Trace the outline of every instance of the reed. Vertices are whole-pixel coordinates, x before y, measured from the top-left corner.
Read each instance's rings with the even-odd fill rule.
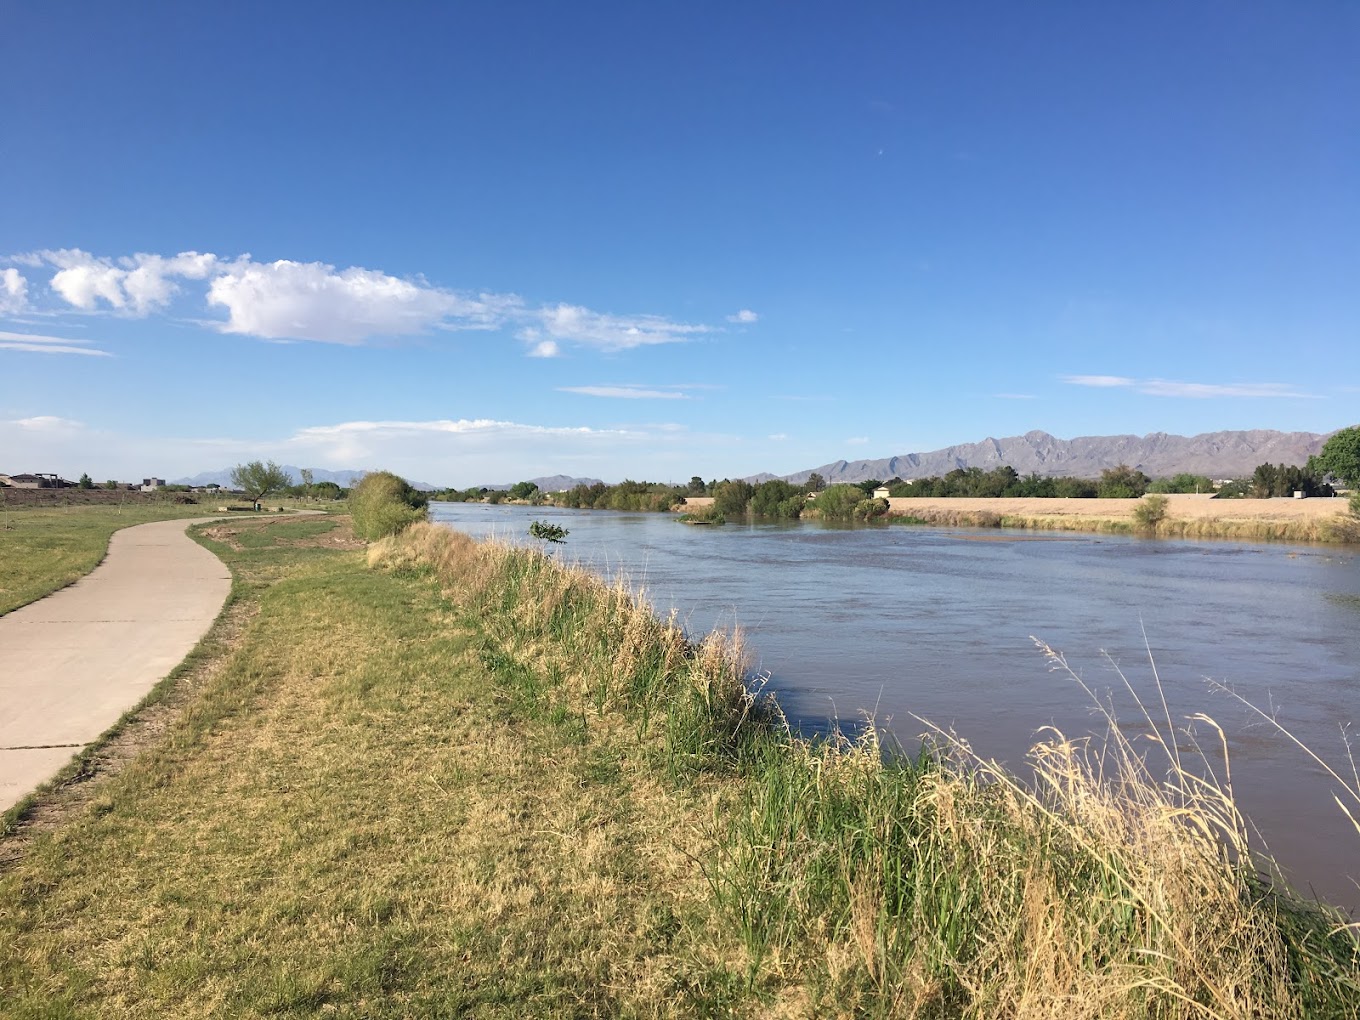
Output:
[[[1107,738],[1099,743],[1050,732],[1034,746],[1023,778],[975,754],[960,737],[936,729],[916,755],[883,747],[879,731],[806,739],[789,731],[775,705],[748,683],[738,634],[689,640],[673,618],[658,619],[642,595],[531,550],[487,543],[432,525],[420,524],[369,548],[370,566],[434,574],[452,602],[487,635],[489,655],[535,667],[499,669],[498,676],[554,676],[553,685],[513,681],[558,714],[588,711],[625,720],[676,790],[704,784],[715,799],[705,853],[696,860],[712,890],[713,908],[743,946],[746,982],[758,994],[815,1015],[1075,1017],[1213,1017],[1360,1016],[1360,938],[1336,911],[1303,901],[1268,877],[1278,872],[1248,839],[1248,827],[1233,799],[1225,739],[1208,717],[1195,716],[1217,745],[1201,767],[1183,757],[1169,708],[1138,705],[1161,759],[1140,750],[1106,707]],[[1043,651],[1102,707],[1057,652]]]

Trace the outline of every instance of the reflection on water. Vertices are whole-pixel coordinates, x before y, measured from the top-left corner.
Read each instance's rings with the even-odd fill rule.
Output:
[[[1063,652],[1089,685],[1112,694],[1120,719],[1134,732],[1135,710],[1115,670],[1122,670],[1143,699],[1155,698],[1153,660],[1178,725],[1194,711],[1212,715],[1229,733],[1237,798],[1298,882],[1333,901],[1360,908],[1360,892],[1344,875],[1360,876],[1360,837],[1332,802],[1333,781],[1278,734],[1224,694],[1211,692],[1204,677],[1227,683],[1349,774],[1341,728],[1360,721],[1360,561],[1350,552],[1324,547],[1127,538],[1107,535],[1015,536],[1006,533],[907,527],[828,527],[806,522],[685,527],[668,515],[439,503],[431,517],[469,532],[526,542],[531,519],[551,520],[571,530],[556,554],[610,576],[624,576],[663,613],[674,606],[691,635],[737,624],[790,719],[809,728],[871,715],[906,745],[914,744],[926,727],[917,718],[957,731],[980,752],[1018,765],[1039,728],[1050,724],[1070,735],[1092,732],[1100,723],[1073,682],[1052,671],[1030,636]]]

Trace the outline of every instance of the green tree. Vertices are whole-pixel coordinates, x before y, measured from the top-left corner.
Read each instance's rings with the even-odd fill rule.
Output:
[[[684,494],[688,496],[694,496],[701,497],[707,495],[707,487],[702,476],[692,476],[686,489]]]
[[[726,517],[740,516],[746,513],[747,507],[755,491],[751,484],[742,480],[726,480],[718,485],[714,491],[715,509]]]
[[[1311,458],[1308,463],[1309,470],[1317,474],[1331,476],[1348,488],[1355,489],[1360,488],[1360,425],[1342,429],[1331,436],[1324,445],[1320,453]]]
[[[802,503],[800,491],[790,483],[777,479],[764,482],[757,487],[750,501],[750,511],[757,516],[770,517],[798,517],[801,511]]]
[[[303,493],[308,499],[313,496],[314,475],[312,470],[307,468],[301,468],[300,473]]]
[[[1114,468],[1103,470],[1098,486],[1097,493],[1100,498],[1139,498],[1147,492],[1150,480],[1143,472],[1122,464]]]
[[[512,486],[509,493],[511,498],[519,500],[527,500],[538,491],[538,485],[530,481],[521,481]]]
[[[283,489],[291,484],[291,476],[280,466],[272,460],[266,463],[255,461],[235,466],[230,473],[230,479],[233,486],[242,491],[253,501],[258,501],[271,492]]]
[[[818,472],[811,472],[805,484],[807,492],[822,492],[827,486],[825,478]]]
[[[119,482],[110,479],[103,483],[103,488],[107,490],[117,490]]]
[[[82,473],[78,482],[78,487],[81,489],[94,489],[94,484],[88,473]]]

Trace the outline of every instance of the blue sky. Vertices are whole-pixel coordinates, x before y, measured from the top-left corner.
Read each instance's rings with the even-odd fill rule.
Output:
[[[461,486],[555,473],[660,479],[791,472],[841,458],[880,457],[1040,429],[1062,436],[1254,428],[1327,431],[1360,421],[1360,6],[1348,3],[943,4],[681,3],[362,4],[6,4],[0,54],[6,97],[0,147],[0,469],[130,478],[186,475],[256,458],[320,467],[388,467],[420,480]]]

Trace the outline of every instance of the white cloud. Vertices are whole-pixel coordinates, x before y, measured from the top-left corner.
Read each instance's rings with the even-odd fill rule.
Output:
[[[115,260],[94,256],[79,249],[62,249],[35,253],[42,261],[58,270],[51,279],[50,287],[69,304],[83,310],[94,310],[101,301],[113,309],[141,316],[165,307],[179,288],[172,278],[199,280],[207,278],[217,261],[214,255],[187,252],[168,258],[157,255],[140,253]]]
[[[567,342],[608,352],[613,352],[644,346],[681,342],[700,334],[710,332],[710,327],[675,322],[655,315],[617,316],[598,312],[576,305],[558,304],[541,308],[532,314],[537,323],[526,327],[519,334],[521,339],[541,345],[541,340]]]
[[[1070,375],[1061,377],[1064,382],[1075,385],[1102,388],[1129,387],[1134,385],[1136,380],[1130,378],[1105,375]]]
[[[70,354],[109,357],[108,352],[87,346],[91,341],[80,339],[71,339],[42,335],[0,331],[0,349],[5,349],[52,354]]]
[[[1103,388],[1129,388],[1143,395],[1199,399],[1224,398],[1283,398],[1310,399],[1316,397],[1285,383],[1245,383],[1211,384],[1158,379],[1137,379],[1113,376],[1065,376],[1061,379],[1069,384]]]
[[[679,387],[649,387],[633,384],[620,385],[580,386],[558,387],[559,391],[598,397],[628,399],[690,399]]]
[[[862,436],[860,437],[852,437],[845,440],[845,445],[867,445],[869,442],[869,437]]]
[[[516,293],[464,293],[434,285],[420,277],[402,278],[362,267],[339,268],[322,262],[256,262],[248,254],[231,260],[208,253],[186,252],[170,257],[142,253],[116,258],[99,257],[79,249],[59,249],[8,256],[3,262],[53,268],[49,291],[69,308],[142,317],[167,309],[186,281],[207,281],[203,296],[207,307],[226,310],[227,321],[209,323],[219,331],[273,340],[300,340],[355,345],[377,338],[422,334],[435,330],[496,330],[514,327],[533,357],[557,357],[568,344],[612,353],[642,346],[683,342],[713,331],[711,326],[678,322],[659,315],[613,315],[566,302],[530,308]],[[0,279],[13,293],[0,289],[0,301],[17,301],[28,284],[12,267]],[[742,310],[739,321],[755,322],[755,313]]]
[[[27,280],[17,269],[7,268],[0,272],[0,314],[7,313],[17,313],[23,311],[27,305]]]
[[[341,271],[323,263],[301,263],[284,260],[263,264],[241,259],[213,278],[208,293],[208,305],[227,308],[229,318],[220,330],[271,339],[297,339],[355,345],[371,337],[419,334],[463,317],[478,325],[496,319],[497,311],[483,303],[420,283],[401,279],[373,270],[352,268]]]
[[[84,428],[81,422],[56,416],[36,416],[27,418],[14,420],[9,423],[21,429],[33,432],[68,432]]]
[[[1311,398],[1311,394],[1302,392],[1287,384],[1271,383],[1207,384],[1151,379],[1139,383],[1137,387],[1139,393],[1158,396],[1183,397],[1202,399],[1222,397],[1237,398]]]
[[[755,312],[749,309],[742,309],[735,313],[726,317],[728,322],[740,324],[752,324],[758,321],[759,315]]]
[[[775,433],[777,434],[772,434],[767,437],[769,440],[776,441],[784,441],[789,438],[787,434],[783,433]]]

